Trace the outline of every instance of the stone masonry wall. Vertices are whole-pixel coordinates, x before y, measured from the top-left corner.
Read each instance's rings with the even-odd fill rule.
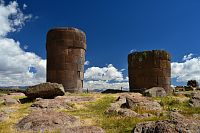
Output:
[[[170,62],[171,58],[169,54],[165,51],[161,50],[154,50],[152,51],[135,52],[128,55],[128,67],[129,81],[130,91],[135,92],[142,92],[146,89],[148,89],[152,87],[162,87],[167,91],[165,92],[169,92],[171,83],[171,67]]]
[[[47,82],[54,82],[62,84],[67,92],[81,92],[83,87],[84,69],[85,56],[86,44],[86,37],[84,32],[75,28],[54,28],[56,29],[51,29],[47,34],[46,46],[47,52]]]

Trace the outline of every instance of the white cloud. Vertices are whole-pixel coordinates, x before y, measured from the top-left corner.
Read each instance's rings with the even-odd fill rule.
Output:
[[[11,2],[7,5],[4,4],[6,3],[2,0],[0,2],[0,25],[1,23],[0,30],[0,82],[0,86],[17,86],[32,85],[37,84],[43,82],[45,82],[46,78],[46,60],[40,59],[42,58],[33,53],[23,51],[20,46],[20,43],[11,38],[7,38],[6,36],[9,32],[13,32],[18,31],[24,26],[25,21],[31,18],[31,15],[27,15],[23,14],[21,10],[20,10],[17,2],[15,1]],[[30,72],[28,68],[33,67],[38,71],[36,73]]]
[[[196,80],[200,82],[200,57],[196,57],[192,58],[192,55],[194,54],[190,54],[186,56],[184,56],[185,58],[184,62],[181,63],[177,62],[173,62],[171,63],[172,73],[172,78],[176,78],[177,82],[187,82],[188,80],[192,80],[192,79]]]
[[[184,61],[189,60],[195,55],[191,53],[189,54],[184,56],[182,60]]]
[[[112,81],[123,81],[123,76],[122,72],[117,70],[112,64],[109,64],[108,66],[100,68],[101,67],[91,67],[86,70],[85,75],[85,79],[88,80],[97,80],[110,81],[114,80]]]
[[[23,4],[23,8],[24,10],[28,7],[27,6],[26,4]]]
[[[126,88],[128,88],[128,78],[123,78],[123,72],[117,69],[111,64],[110,64],[105,67],[99,68],[101,67],[92,67],[88,68],[85,72],[85,75],[84,88],[95,89],[120,89],[121,87]]]
[[[93,80],[85,82],[84,83],[84,88],[87,89],[91,90],[96,89],[103,89],[101,90],[106,89],[121,89],[122,86],[123,90],[127,90],[129,87],[129,86],[128,82],[121,82],[111,83],[99,80],[100,81],[91,81]]]
[[[11,2],[7,5],[6,6],[3,0],[1,0],[0,3],[0,25],[1,23],[0,30],[0,34],[1,38],[2,36],[4,37],[8,34],[6,33],[12,32],[19,31],[22,27],[23,26],[25,21],[30,19],[33,16],[29,14],[30,15],[24,15],[20,9],[19,10],[18,3],[15,1]]]
[[[28,45],[24,45],[23,47],[26,51],[28,49]]]
[[[84,65],[89,65],[91,63],[89,61],[85,61]]]

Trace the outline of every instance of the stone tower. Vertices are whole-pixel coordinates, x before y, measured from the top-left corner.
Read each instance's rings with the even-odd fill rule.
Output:
[[[146,89],[148,89],[152,87],[162,87],[168,92],[170,91],[171,79],[171,68],[170,61],[171,59],[170,54],[165,51],[161,50],[152,50],[154,51],[151,51],[135,52],[128,55],[128,67],[129,83],[130,91],[135,92],[142,92]]]
[[[47,34],[46,44],[47,54],[47,82],[53,82],[63,84],[64,87],[66,92],[81,92],[83,87],[84,71],[85,54],[86,46],[86,36],[84,32],[78,29],[74,28],[55,28],[50,30],[49,30]]]

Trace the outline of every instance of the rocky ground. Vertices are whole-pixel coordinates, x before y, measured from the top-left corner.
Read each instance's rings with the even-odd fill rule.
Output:
[[[91,93],[71,94],[66,92],[64,96],[58,96],[52,99],[37,98],[33,100],[27,100],[25,95],[22,93],[14,93],[6,94],[0,93],[0,133],[40,132],[44,132],[79,133],[121,133],[125,132],[144,133],[167,133],[171,132],[176,133],[182,132],[187,133],[200,133],[200,92],[192,92],[184,94],[184,93],[161,97],[145,97],[138,93],[131,93],[125,92],[123,93],[109,94]]]

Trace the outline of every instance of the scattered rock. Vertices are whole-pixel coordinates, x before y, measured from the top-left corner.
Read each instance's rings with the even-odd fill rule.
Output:
[[[171,119],[169,120],[163,120],[155,121],[145,122],[137,124],[135,128],[134,128],[132,132],[135,133],[199,133],[200,131],[200,120],[197,120],[193,118],[187,118],[176,112],[172,112],[170,115]]]
[[[73,109],[71,105],[72,104],[70,104],[64,100],[60,99],[37,99],[37,101],[31,105],[32,108],[36,108],[36,109],[40,108],[41,109],[46,109],[44,108],[49,109],[55,109],[57,108],[62,109],[60,108],[68,109]]]
[[[160,112],[162,111],[162,109],[161,105],[157,102],[150,99],[148,99],[145,97],[126,97],[126,104],[127,108],[130,108],[134,110],[135,109],[139,108],[144,110],[148,110]]]
[[[64,129],[66,130],[61,131],[61,133],[105,133],[103,129],[99,127],[95,126],[77,126],[79,127],[70,128]]]
[[[160,87],[153,87],[147,90],[145,90],[144,94],[145,96],[154,97],[161,97],[166,96],[166,92],[164,88]]]
[[[72,102],[73,103],[86,102],[95,101],[95,98],[91,97],[79,96],[58,96],[54,99],[63,100],[66,102],[70,102],[71,103]]]
[[[200,92],[196,92],[198,93],[194,93],[190,94],[192,95],[189,101],[191,106],[194,107],[200,107]]]
[[[107,110],[105,113],[109,114],[116,113],[123,116],[132,117],[138,117],[143,118],[148,117],[152,117],[153,115],[148,113],[140,114],[137,113],[133,110],[137,110],[139,109],[143,111],[143,112],[148,111],[146,112],[151,112],[157,115],[158,115],[162,112],[162,108],[159,103],[141,95],[142,94],[136,93],[124,93],[119,96],[114,103],[111,103],[111,105]]]
[[[64,109],[73,109],[74,103],[86,102],[93,101],[96,99],[92,97],[76,96],[57,96],[56,98],[52,99],[48,99],[36,98],[36,102],[34,102],[31,106],[34,110],[34,108],[36,109],[40,108],[41,109],[57,109],[55,108]]]
[[[19,102],[19,101],[10,97],[5,97],[4,100],[4,105],[12,105],[20,103]]]
[[[118,110],[118,114],[122,116],[131,117],[136,117],[140,114],[138,114],[136,112],[129,109],[124,108],[121,108]]]
[[[0,122],[7,121],[5,120],[9,119],[9,117],[6,113],[2,112],[0,112]]]
[[[16,124],[16,128],[19,130],[26,131],[34,131],[39,132],[60,130],[66,128],[66,127],[69,128],[73,127],[80,126],[80,121],[79,119],[75,117],[62,112],[57,112],[50,110],[38,110],[40,111],[35,111],[30,114],[29,115],[25,117]]]
[[[40,97],[41,98],[53,98],[57,96],[63,96],[65,93],[63,85],[55,83],[51,83],[47,82],[49,83],[44,83],[40,84],[30,87],[26,90],[26,93],[25,93],[28,98],[33,99]]]

